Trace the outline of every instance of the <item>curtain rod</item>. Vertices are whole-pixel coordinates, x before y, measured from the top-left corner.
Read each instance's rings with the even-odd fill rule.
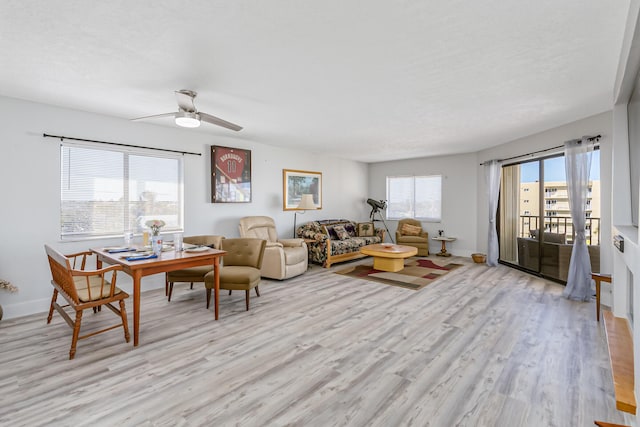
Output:
[[[174,150],[133,145],[127,144],[94,140],[80,138],[68,137],[64,136],[52,135],[44,133],[43,137],[47,137],[59,139],[62,141],[65,140],[71,140],[76,141],[89,142],[112,145],[127,147],[135,148],[139,148],[159,151],[177,153],[185,155],[185,154],[201,156],[203,154],[199,153],[189,152]]]
[[[501,162],[505,161],[515,159],[545,152],[559,149],[560,148],[564,148],[564,144],[562,145],[561,145],[545,149],[536,151],[529,153],[521,155],[513,156],[508,158],[502,159],[497,160]],[[598,141],[601,137],[601,135],[597,135],[595,136],[585,138],[589,141]],[[574,140],[570,140],[573,141],[581,141],[581,139],[576,139]],[[485,162],[481,163],[479,164],[483,166]]]

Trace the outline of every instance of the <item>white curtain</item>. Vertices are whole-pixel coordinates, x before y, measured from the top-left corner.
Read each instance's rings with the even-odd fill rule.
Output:
[[[498,160],[492,160],[484,163],[485,167],[485,173],[487,193],[489,202],[489,220],[488,243],[487,266],[498,266],[499,248],[496,224],[497,208],[499,198],[501,174],[501,162]]]
[[[567,284],[563,295],[569,299],[581,301],[589,301],[591,296],[591,273],[590,260],[585,237],[585,214],[589,181],[589,173],[591,165],[591,155],[595,144],[586,138],[565,142],[565,163],[570,210],[575,235],[569,267]]]

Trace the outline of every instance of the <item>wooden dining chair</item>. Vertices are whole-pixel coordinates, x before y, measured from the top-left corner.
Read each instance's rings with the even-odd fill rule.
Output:
[[[69,360],[75,357],[77,341],[122,326],[126,342],[129,342],[130,338],[124,300],[129,297],[127,293],[116,287],[116,279],[117,271],[123,269],[119,264],[96,270],[85,270],[87,257],[91,256],[92,252],[81,252],[65,256],[48,245],[44,245],[48,258],[52,276],[51,282],[54,288],[47,323],[51,322],[54,308],[58,312],[73,330]],[[105,306],[121,318],[121,323],[80,336],[81,321],[84,309],[92,309],[96,312],[101,306]],[[62,296],[69,304],[62,306],[57,303],[58,294]],[[75,320],[71,318],[65,310],[68,306],[75,311]],[[119,309],[112,305],[116,300],[119,304]],[[110,280],[106,279],[110,272]]]
[[[198,267],[193,267],[169,272],[165,274],[165,294],[170,303],[173,291],[173,286],[175,282],[185,282],[190,283],[190,289],[193,289],[193,283],[203,283],[205,275],[213,270],[213,266],[202,266]],[[183,242],[188,244],[202,246],[208,246],[216,249],[220,249],[223,236],[215,235],[200,235],[198,236],[192,236],[184,237]]]

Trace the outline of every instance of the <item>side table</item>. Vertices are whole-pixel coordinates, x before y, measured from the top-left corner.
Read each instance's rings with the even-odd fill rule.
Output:
[[[447,242],[452,242],[456,240],[456,238],[454,237],[438,236],[437,237],[433,237],[432,240],[440,241],[441,243],[441,251],[435,255],[438,255],[436,256],[450,257],[451,253],[447,252],[446,245]]]

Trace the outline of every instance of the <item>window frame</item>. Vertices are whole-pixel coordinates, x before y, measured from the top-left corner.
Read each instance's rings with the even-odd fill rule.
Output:
[[[160,153],[152,149],[137,148],[106,147],[99,143],[71,141],[64,141],[60,143],[59,158],[60,163],[59,170],[59,207],[58,212],[60,225],[59,230],[59,237],[61,241],[66,242],[105,239],[117,237],[122,237],[125,231],[131,231],[138,236],[147,228],[131,222],[128,213],[132,202],[129,197],[130,181],[130,156],[175,160],[177,164],[177,213],[177,226],[167,226],[160,233],[166,233],[183,232],[184,228],[184,153],[174,153],[164,152]],[[87,149],[106,152],[122,154],[123,158],[122,182],[123,186],[123,204],[121,214],[123,218],[123,230],[115,230],[108,232],[99,232],[93,231],[85,233],[74,233],[64,232],[63,215],[63,208],[64,204],[62,183],[64,179],[65,169],[63,156],[65,148]]]

